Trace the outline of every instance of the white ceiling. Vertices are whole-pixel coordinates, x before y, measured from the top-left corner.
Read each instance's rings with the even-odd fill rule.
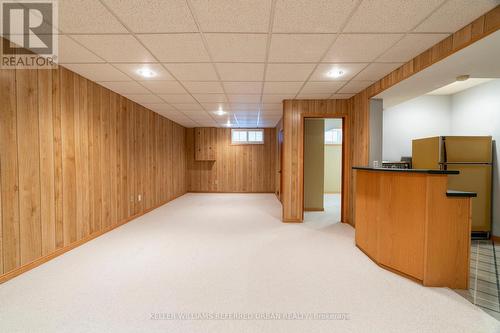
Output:
[[[457,92],[488,81],[488,79],[496,79],[500,78],[500,67],[497,60],[500,59],[500,30],[490,35],[440,61],[384,91],[375,97],[383,99],[384,108],[388,108],[425,94],[452,94]],[[462,75],[469,75],[470,79],[460,82],[456,82],[456,78]]]
[[[59,0],[60,63],[72,70],[117,92],[187,127],[227,125],[245,127],[274,127],[282,116],[282,99],[305,98],[348,98],[479,16],[498,5],[498,0],[254,0]],[[151,79],[145,79],[135,72],[144,66],[155,71],[158,75]],[[324,74],[334,68],[344,71],[345,75],[336,79],[327,78]],[[213,113],[221,107],[228,112],[221,117]]]
[[[457,93],[488,82],[495,80],[490,78],[469,78],[464,81],[456,81],[428,93],[426,95],[452,95]]]

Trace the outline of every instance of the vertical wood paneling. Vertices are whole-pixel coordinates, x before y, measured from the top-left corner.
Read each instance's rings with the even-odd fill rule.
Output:
[[[354,136],[363,134],[351,132],[353,124],[353,115],[351,115],[352,105],[351,100],[284,100],[283,123],[283,161],[282,165],[283,181],[282,191],[283,221],[296,222],[302,221],[303,217],[303,124],[304,118],[311,117],[339,117],[344,119],[344,148],[346,152],[343,162],[343,168],[344,172],[343,185],[344,189],[343,198],[346,203],[343,206],[343,214],[344,222],[350,222],[350,217],[349,213],[352,203],[349,199],[349,180],[352,176],[351,163],[352,156],[350,152],[351,143],[348,144],[345,142],[354,141],[356,149],[356,154],[361,153],[364,146],[364,137],[354,138]]]
[[[274,127],[264,129],[265,142],[260,145],[231,145],[231,130],[226,128],[218,128],[211,131],[197,131],[200,133],[213,135],[207,140],[214,143],[215,161],[195,161],[195,143],[196,129],[186,129],[186,172],[188,191],[197,192],[274,192],[275,171],[274,162],[274,148],[276,139]]]
[[[3,271],[8,272],[14,269],[20,265],[19,222],[19,189],[18,176],[17,127],[16,86],[15,71],[11,70],[0,70],[0,170],[2,210],[2,239]]]
[[[39,131],[37,85],[37,70],[18,70],[16,74],[17,112],[18,151],[19,173],[19,204],[21,259],[21,264],[25,264],[30,262],[41,255],[41,226],[40,203],[40,169],[39,158],[40,154],[39,141]]]
[[[90,119],[89,115],[88,92],[89,85],[87,80],[81,77],[76,76],[75,79],[79,81],[79,90],[75,90],[75,94],[79,94],[79,105],[78,111],[75,115],[75,122],[76,158],[76,169],[78,170],[77,185],[77,240],[85,238],[90,234],[91,214],[90,190],[89,163],[89,125]]]
[[[56,248],[62,248],[64,245],[63,210],[63,201],[62,152],[61,121],[61,91],[60,86],[62,70],[53,70],[53,82],[52,86],[53,104],[54,149],[54,196],[55,208],[55,232]]]
[[[90,157],[91,169],[92,169],[90,178],[92,182],[91,189],[92,196],[91,198],[92,202],[91,217],[92,215],[91,229],[90,230],[91,234],[101,229],[102,217],[102,206],[101,157],[102,159],[101,150],[101,133],[102,129],[101,106],[101,90],[104,89],[95,83],[91,83],[91,95],[92,109],[91,108],[92,115],[90,123],[91,132],[88,134],[92,137],[91,142]]]
[[[0,283],[45,260],[61,249],[65,250],[98,235],[186,192],[186,157],[185,128],[61,67],[55,70],[0,70],[0,243]],[[137,200],[139,193],[143,200]]]
[[[54,134],[53,128],[52,71],[44,70],[38,70],[38,106],[39,128],[40,156],[40,184],[41,200],[40,204],[41,214],[41,228],[42,250],[42,255],[46,255],[56,250],[55,205],[54,161],[54,144],[53,140]]]
[[[75,85],[73,73],[64,69],[61,72],[61,87],[65,87],[61,91],[61,127],[62,149],[62,171],[63,195],[62,199],[63,203],[63,216],[64,246],[68,245],[76,240],[76,172],[77,174],[75,159]]]
[[[101,97],[100,96],[101,114],[101,145],[99,161],[101,165],[100,172],[101,170],[101,182],[102,188],[101,192],[102,204],[102,215],[101,219],[102,227],[109,227],[111,224],[111,203],[110,205],[111,187],[110,180],[111,176],[110,153],[110,91],[106,89],[100,89]]]
[[[110,107],[109,111],[110,119],[109,142],[110,146],[109,153],[110,171],[109,169],[110,187],[110,224],[115,226],[118,222],[118,198],[117,200],[118,189],[117,180],[119,179],[118,150],[117,136],[118,120],[119,96],[111,91],[110,96]]]

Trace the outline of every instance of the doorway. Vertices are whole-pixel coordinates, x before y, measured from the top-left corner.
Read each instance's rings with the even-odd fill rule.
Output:
[[[304,222],[317,222],[329,224],[341,222],[342,190],[343,136],[343,118],[304,118],[304,198],[303,202],[304,206]]]

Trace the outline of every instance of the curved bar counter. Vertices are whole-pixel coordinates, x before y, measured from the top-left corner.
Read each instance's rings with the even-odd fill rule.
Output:
[[[355,167],[355,208],[356,245],[377,264],[392,271],[417,281],[426,286],[468,289],[471,223],[471,199],[476,193],[448,190],[447,185],[447,174],[459,174],[455,171],[375,168]]]

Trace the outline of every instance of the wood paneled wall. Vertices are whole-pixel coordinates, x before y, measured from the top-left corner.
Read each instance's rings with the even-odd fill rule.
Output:
[[[290,222],[299,222],[303,220],[303,147],[303,117],[317,114],[339,116],[345,117],[344,124],[349,126],[348,133],[344,133],[344,166],[342,211],[343,221],[354,225],[353,178],[351,166],[367,166],[369,159],[369,99],[401,81],[471,44],[500,29],[500,5],[422,53],[348,100],[293,100],[284,101],[283,108],[284,147],[283,162],[283,209],[282,220]]]
[[[60,66],[58,70],[0,70],[0,222],[0,282],[103,233],[185,193],[186,179],[185,128]]]
[[[216,161],[195,161],[194,142],[194,129],[186,129],[187,171],[188,192],[275,192],[275,177],[276,171],[275,162],[276,136],[274,128],[264,128],[264,144],[250,145],[231,145],[231,129],[223,128],[216,128]]]
[[[282,170],[283,174],[282,195],[282,203],[283,207],[282,218],[284,222],[299,222],[303,220],[303,195],[304,191],[303,172],[303,156],[304,118],[313,117],[333,117],[344,118],[344,150],[343,169],[346,175],[343,179],[343,189],[350,189],[351,170],[353,150],[362,153],[363,141],[354,135],[353,129],[357,128],[355,121],[359,122],[358,117],[351,115],[352,100],[285,100],[283,104],[283,134],[284,132]],[[348,204],[343,206],[343,222],[349,222],[349,211],[351,203],[351,189],[343,192],[343,199]]]

